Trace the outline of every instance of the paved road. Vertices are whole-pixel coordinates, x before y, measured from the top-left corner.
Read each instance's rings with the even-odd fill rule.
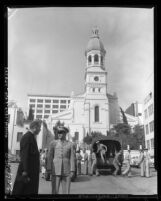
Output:
[[[115,177],[111,175],[102,175],[98,177],[94,176],[90,176],[82,175],[78,176],[76,180],[74,180],[76,181],[71,183],[71,194],[123,194],[144,195],[150,195],[157,194],[157,172],[153,169],[151,169],[152,176],[149,178],[144,178],[140,177],[140,169],[134,168],[132,168],[132,173],[134,175],[130,178],[119,176]],[[41,177],[41,173],[40,175],[39,195],[40,194],[51,194],[51,183],[50,181],[46,181],[42,178]],[[17,164],[12,165],[12,184],[13,184],[15,176],[17,169]],[[61,193],[61,187],[60,189],[60,195]]]

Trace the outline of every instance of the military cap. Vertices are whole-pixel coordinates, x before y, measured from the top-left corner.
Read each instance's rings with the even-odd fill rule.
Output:
[[[69,129],[64,126],[60,126],[56,128],[58,133],[62,133],[65,134],[69,132]]]

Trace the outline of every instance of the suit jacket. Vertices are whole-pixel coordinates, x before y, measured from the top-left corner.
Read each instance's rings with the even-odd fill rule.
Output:
[[[20,142],[20,161],[19,166],[17,171],[17,175],[15,181],[12,194],[26,195],[27,194],[38,194],[39,178],[40,158],[39,151],[38,149],[36,140],[33,134],[29,131],[25,134],[24,134]],[[26,171],[28,175],[26,175],[30,178],[30,182],[27,183],[25,177],[22,177],[22,172],[25,171]]]
[[[68,141],[64,141],[62,142],[59,140],[54,140],[50,143],[49,152],[49,159],[48,170],[51,170],[53,175],[56,175],[69,176],[69,175],[71,171],[75,171],[75,153],[74,148],[72,143]]]

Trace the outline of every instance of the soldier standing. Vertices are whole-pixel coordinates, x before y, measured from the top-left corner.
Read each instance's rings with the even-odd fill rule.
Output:
[[[144,149],[145,151],[145,177],[150,177],[151,176],[150,169],[150,155],[148,151],[148,149]]]
[[[127,156],[126,160],[127,158],[127,167],[122,174],[123,176],[127,175],[129,178],[131,175],[131,164],[130,166],[131,162],[131,157],[130,150],[129,148],[126,158]]]
[[[143,148],[142,150],[141,148],[140,153],[139,159],[140,157],[139,161],[140,159],[139,164],[141,173],[141,177],[144,177],[145,175],[145,158]]]
[[[89,174],[88,173],[88,153],[86,152],[86,148],[84,151],[84,163],[85,175]]]
[[[82,157],[80,153],[80,150],[77,150],[76,153],[77,169],[77,175],[81,175],[81,165]]]
[[[68,194],[70,193],[70,189],[71,177],[73,177],[75,170],[75,159],[74,148],[72,143],[66,140],[66,134],[67,134],[69,130],[65,127],[63,126],[59,126],[58,128],[57,126],[58,140],[54,140],[50,143],[49,152],[49,165],[48,169],[52,172],[52,192],[53,194],[57,194],[59,193],[60,181],[62,185],[62,193],[64,194]]]

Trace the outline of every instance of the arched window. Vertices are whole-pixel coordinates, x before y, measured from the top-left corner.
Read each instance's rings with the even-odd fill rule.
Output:
[[[95,106],[95,122],[99,122],[99,106]]]
[[[91,55],[89,55],[88,60],[88,61],[90,64],[92,60]]]
[[[103,63],[103,56],[101,56],[101,66]]]
[[[93,92],[95,92],[95,88],[93,88]]]
[[[99,59],[98,55],[96,55],[98,54],[94,55],[94,62],[97,63],[98,63]]]

